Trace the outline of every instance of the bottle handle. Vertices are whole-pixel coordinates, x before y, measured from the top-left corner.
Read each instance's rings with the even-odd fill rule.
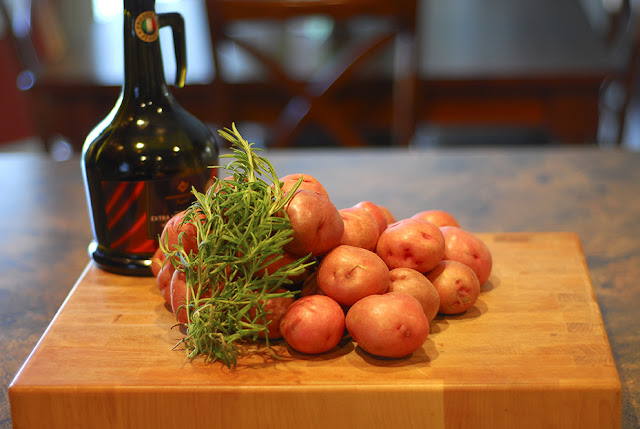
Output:
[[[169,13],[163,13],[157,14],[159,27],[161,28],[167,26],[171,27],[173,36],[176,64],[176,73],[175,86],[181,88],[184,86],[186,78],[186,50],[185,27],[184,20],[181,14],[174,12]]]

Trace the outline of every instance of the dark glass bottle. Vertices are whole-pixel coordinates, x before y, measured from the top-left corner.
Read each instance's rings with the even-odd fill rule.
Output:
[[[151,259],[158,246],[158,238],[166,221],[174,214],[189,206],[193,202],[192,186],[202,192],[217,172],[212,167],[218,164],[218,149],[210,129],[179,105],[169,90],[164,74],[158,31],[159,27],[170,26],[173,33],[177,67],[176,86],[183,87],[186,74],[186,53],[183,17],[177,13],[155,14],[155,0],[124,0],[124,84],[119,98],[113,110],[88,136],[83,147],[82,167],[94,238],[88,249],[93,259],[102,269],[124,275],[151,275]]]

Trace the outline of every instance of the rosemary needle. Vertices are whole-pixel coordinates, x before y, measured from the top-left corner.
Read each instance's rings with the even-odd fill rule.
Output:
[[[209,361],[221,360],[229,367],[235,367],[241,352],[241,344],[257,340],[259,332],[266,332],[266,314],[261,302],[274,297],[293,296],[292,292],[281,293],[276,290],[292,282],[288,279],[303,272],[309,264],[309,256],[303,257],[275,271],[260,275],[261,269],[282,256],[284,245],[292,239],[293,231],[284,210],[300,182],[285,196],[274,168],[267,158],[260,155],[261,151],[243,138],[233,124],[231,129],[220,130],[219,134],[231,144],[232,154],[220,156],[232,160],[225,166],[214,166],[232,173],[229,179],[217,179],[211,188],[203,193],[193,190],[195,201],[187,210],[183,221],[193,223],[197,229],[198,252],[188,254],[179,246],[170,250],[160,243],[174,267],[185,273],[188,297],[181,311],[187,312],[186,336],[180,341],[185,345],[188,358],[193,358],[202,355]],[[274,356],[267,337],[264,343]],[[255,317],[250,316],[251,308],[255,309]]]

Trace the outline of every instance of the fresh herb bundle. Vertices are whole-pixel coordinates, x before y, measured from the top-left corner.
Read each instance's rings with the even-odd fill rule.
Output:
[[[310,263],[305,256],[273,272],[264,273],[264,267],[284,256],[283,247],[292,239],[293,231],[284,209],[300,183],[284,195],[274,168],[268,159],[258,154],[260,150],[244,139],[233,124],[232,129],[219,130],[220,135],[231,143],[232,154],[220,156],[233,159],[228,165],[214,167],[230,171],[231,175],[224,179],[217,178],[213,186],[203,193],[193,190],[196,200],[187,211],[183,221],[193,223],[197,229],[198,253],[188,253],[179,246],[169,250],[164,242],[159,244],[176,269],[185,272],[187,291],[186,303],[179,311],[187,312],[186,335],[179,344],[184,344],[190,359],[203,354],[210,361],[222,360],[228,367],[235,367],[242,343],[257,340],[259,333],[267,330],[267,321],[263,303],[268,299],[284,296],[293,296],[294,292],[279,293],[275,291],[291,283],[290,277],[301,274]],[[266,348],[275,356],[265,335]]]

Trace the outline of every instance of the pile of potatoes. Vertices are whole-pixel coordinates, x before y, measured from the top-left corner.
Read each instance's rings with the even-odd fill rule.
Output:
[[[489,278],[492,267],[491,253],[483,241],[461,227],[451,214],[440,210],[427,210],[397,221],[387,208],[366,200],[348,208],[336,209],[322,183],[307,174],[293,174],[281,178],[286,193],[302,177],[302,181],[286,209],[293,232],[293,239],[284,248],[285,256],[266,269],[271,270],[311,253],[316,261],[304,274],[290,280],[301,290],[296,298],[274,298],[263,304],[268,316],[267,335],[272,339],[283,339],[294,350],[307,354],[318,354],[330,351],[348,334],[362,350],[374,356],[396,358],[407,356],[422,346],[428,337],[431,323],[438,313],[448,315],[465,312],[476,303],[482,286]],[[170,265],[155,262],[154,269],[159,288],[181,324],[187,322],[178,310],[185,297],[184,277]],[[181,225],[178,215],[164,227],[170,243],[183,231],[183,247],[190,234],[195,239],[195,228],[188,224]]]

